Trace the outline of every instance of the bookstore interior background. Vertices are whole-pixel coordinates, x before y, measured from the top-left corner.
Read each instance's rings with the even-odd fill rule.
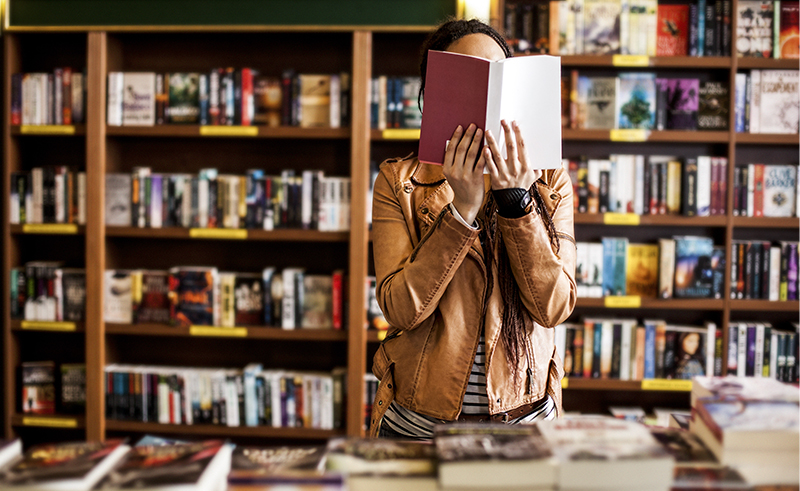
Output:
[[[420,129],[418,50],[427,33],[449,15],[481,15],[505,35],[517,56],[552,55],[560,58],[562,162],[573,181],[578,300],[572,317],[556,329],[557,348],[564,362],[564,408],[567,413],[630,414],[666,425],[671,413],[690,413],[693,375],[728,375],[798,382],[798,118],[798,1],[786,0],[573,0],[464,2],[414,0],[406,13],[381,0],[368,12],[335,2],[314,0],[308,13],[280,4],[272,15],[246,11],[241,0],[219,17],[205,0],[191,12],[147,12],[148,1],[121,20],[112,8],[93,11],[86,0],[59,2],[5,1],[3,28],[3,367],[3,434],[31,443],[166,434],[177,438],[202,435],[246,442],[313,442],[365,433],[378,380],[371,373],[372,356],[389,328],[377,305],[370,235],[371,186],[382,160],[416,152]]]

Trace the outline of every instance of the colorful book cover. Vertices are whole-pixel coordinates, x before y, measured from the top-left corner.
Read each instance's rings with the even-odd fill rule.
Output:
[[[686,130],[693,130],[697,128],[699,104],[699,80],[694,78],[686,78],[684,79],[667,79],[667,108],[666,115],[667,129]]]
[[[104,322],[128,324],[132,323],[132,285],[131,272],[124,270],[106,270],[103,285],[104,283],[105,292],[103,300],[104,316]]]
[[[655,244],[642,244],[632,243],[628,245],[627,252],[626,291],[628,295],[635,295],[650,298],[656,298],[658,291],[659,247]]]
[[[151,126],[155,124],[155,78],[156,76],[154,72],[124,72],[123,77],[122,114],[122,124],[126,126]]]
[[[199,84],[199,73],[171,73],[169,76],[169,88],[168,105],[167,110],[169,123],[192,124],[199,124],[200,119]]]
[[[55,384],[56,380],[55,369],[55,362],[51,361],[43,361],[39,362],[23,362],[21,365],[21,384],[22,412],[26,414],[55,414],[55,403],[56,399]]]
[[[328,329],[333,328],[333,275],[305,274],[303,280],[304,295],[303,298],[301,327],[315,329]]]
[[[621,4],[620,0],[584,0],[584,17],[583,42],[584,54],[610,55],[620,53],[620,24]]]
[[[331,123],[330,119],[331,91],[331,75],[325,74],[298,74],[300,89],[299,98],[300,116],[300,127],[330,127]]]
[[[256,273],[236,273],[234,283],[233,294],[234,300],[235,326],[261,325],[264,318],[264,306],[263,283],[262,274]]]
[[[721,299],[724,293],[724,285],[726,270],[726,261],[724,247],[722,246],[714,246],[711,257],[712,279],[712,298]]]
[[[728,84],[724,82],[712,81],[704,81],[700,83],[699,94],[697,124],[697,128],[701,130],[711,130],[726,131],[729,126],[729,104],[730,98]]]
[[[703,327],[681,326],[669,325],[667,330],[675,333],[675,339],[672,364],[674,368],[667,378],[690,380],[694,377],[707,375],[705,371],[706,363],[706,357],[707,329]]]
[[[586,116],[585,128],[590,129],[611,129],[616,127],[616,105],[615,101],[617,80],[616,77],[587,77],[588,81],[586,92],[587,115]]]
[[[760,120],[762,133],[770,133],[797,134],[800,118],[800,92],[798,88],[800,79],[798,70],[761,70],[761,112],[762,116]]]
[[[675,241],[675,270],[673,296],[677,298],[707,298],[712,295],[713,279],[713,270],[711,266],[711,258],[713,250],[713,239],[708,237],[688,236],[676,236]]]
[[[288,478],[313,477],[322,475],[325,467],[325,446],[283,446],[257,447],[237,446],[233,452],[231,460],[231,471],[228,477],[228,483],[233,484],[263,483],[272,482],[276,479]]]
[[[641,73],[619,73],[619,88],[617,95],[618,128],[623,129],[653,129],[655,125],[656,99],[655,74],[645,72]]]
[[[168,324],[170,320],[169,289],[168,273],[166,271],[142,270],[137,273],[137,284],[133,292],[133,323],[151,323]]]
[[[780,2],[780,15],[779,52],[780,58],[787,59],[798,59],[800,56],[800,29],[799,25],[800,13],[799,1],[784,1]]]
[[[61,268],[61,277],[63,296],[60,306],[63,320],[73,322],[81,322],[85,320],[86,300],[86,277],[85,270],[73,268]]]
[[[795,211],[797,183],[797,176],[798,166],[792,165],[766,164],[764,172],[763,195],[763,215],[766,217],[790,217],[795,216]]]
[[[647,428],[651,433],[675,459],[676,470],[680,468],[689,467],[702,467],[711,466],[718,467],[719,463],[711,452],[707,447],[696,435],[685,429],[671,427],[655,426],[648,426]]]
[[[603,257],[603,296],[626,295],[626,267],[628,240],[625,236],[621,238],[615,237],[602,237]]]
[[[739,0],[737,4],[737,26],[736,41],[737,57],[743,57],[773,58],[773,36],[774,2],[767,0]]]
[[[686,56],[688,52],[689,32],[689,4],[659,4],[657,13],[658,31],[657,29],[656,56]]]
[[[215,301],[218,296],[216,292],[218,272],[216,268],[204,268],[176,267],[169,270],[169,282],[170,316],[172,324],[180,326],[201,325],[211,326],[215,324]]]
[[[62,363],[59,368],[60,372],[60,397],[59,412],[70,414],[82,413],[85,411],[86,399],[86,365],[82,363]]]

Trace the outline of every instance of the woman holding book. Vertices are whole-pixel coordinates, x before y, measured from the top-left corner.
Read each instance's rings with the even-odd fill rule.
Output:
[[[577,297],[574,276],[576,251],[573,228],[572,185],[565,168],[541,171],[534,155],[528,155],[518,124],[504,121],[505,143],[473,125],[455,128],[446,150],[444,165],[423,164],[413,157],[384,161],[374,187],[373,216],[373,241],[378,301],[391,327],[374,358],[373,371],[381,381],[373,406],[371,435],[387,437],[431,438],[434,424],[459,420],[522,423],[560,415],[562,364],[554,348],[554,327],[570,316]],[[455,20],[444,23],[423,44],[421,68],[423,95],[429,50],[441,50],[498,60],[512,56],[508,45],[493,28],[478,21]],[[500,144],[505,145],[507,157],[503,159]]]

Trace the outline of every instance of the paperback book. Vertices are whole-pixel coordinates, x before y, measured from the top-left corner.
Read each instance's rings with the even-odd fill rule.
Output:
[[[707,298],[712,296],[713,280],[712,255],[713,251],[713,239],[708,237],[690,236],[676,236],[675,241],[675,266],[673,298]]]
[[[619,73],[619,89],[617,95],[618,128],[623,129],[653,129],[655,125],[656,103],[655,73],[641,72],[643,73]]]
[[[717,130],[724,131],[728,129],[729,125],[729,89],[726,83],[714,81],[704,81],[700,83],[699,94],[697,128],[700,130]]]
[[[760,132],[765,133],[797,134],[800,120],[800,95],[798,70],[761,70],[761,114],[765,116],[760,119]]]
[[[737,56],[744,57],[773,58],[773,36],[774,2],[767,0],[739,0],[737,4],[737,27],[736,40]]]

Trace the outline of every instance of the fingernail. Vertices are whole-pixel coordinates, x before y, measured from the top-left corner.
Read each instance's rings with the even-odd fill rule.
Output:
[[[493,138],[493,134],[492,134],[491,130],[486,130],[486,136],[490,138]]]
[[[458,125],[456,129],[456,131],[462,131],[463,129],[461,125]]]

